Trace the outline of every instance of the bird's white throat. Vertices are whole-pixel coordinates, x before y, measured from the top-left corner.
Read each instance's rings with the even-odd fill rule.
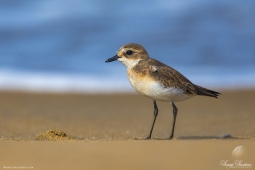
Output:
[[[139,63],[140,60],[141,62],[141,59],[128,59],[121,57],[123,58],[119,58],[118,61],[122,62],[122,64],[123,64],[129,69],[131,69]]]

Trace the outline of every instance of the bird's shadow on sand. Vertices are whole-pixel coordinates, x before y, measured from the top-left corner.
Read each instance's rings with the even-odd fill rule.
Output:
[[[223,136],[225,137],[219,136],[180,136],[182,137],[178,137],[175,139],[182,140],[219,140],[234,139],[245,139],[247,138],[243,138],[231,136],[225,136],[227,137]]]
[[[230,140],[235,139],[233,140],[244,139],[251,139],[249,138],[239,137],[235,137],[230,135],[226,135],[224,136],[180,136],[173,139],[176,140]],[[152,140],[171,140],[168,138],[152,138]]]

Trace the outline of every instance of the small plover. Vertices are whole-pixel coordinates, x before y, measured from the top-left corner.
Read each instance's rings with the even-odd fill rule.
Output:
[[[115,56],[106,60],[106,62],[111,62],[117,60],[123,63],[127,68],[127,72],[129,80],[134,89],[139,93],[152,99],[154,107],[154,116],[151,128],[149,133],[146,139],[151,139],[153,128],[158,114],[158,110],[156,102],[157,101],[171,102],[173,109],[173,115],[172,130],[169,139],[173,138],[176,119],[178,109],[177,108],[174,103],[185,100],[197,95],[207,96],[217,98],[220,93],[212,90],[210,90],[194,84],[190,81],[184,76],[176,70],[157,60],[149,57],[147,52],[144,47],[138,44],[131,43],[125,45],[121,47]]]

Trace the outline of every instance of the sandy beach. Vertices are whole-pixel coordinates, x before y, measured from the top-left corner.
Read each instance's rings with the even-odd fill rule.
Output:
[[[81,94],[57,94],[14,92],[0,92],[0,168],[5,169],[21,168],[26,169],[227,169],[220,162],[228,159],[228,163],[233,163],[237,160],[241,160],[245,163],[251,164],[251,169],[255,168],[255,144],[255,103],[255,90],[233,90],[231,91],[219,91],[223,94],[217,99],[206,97],[196,97],[180,103],[175,103],[179,110],[176,123],[175,136],[172,141],[164,140],[169,136],[172,119],[172,106],[168,103],[158,102],[159,114],[151,140],[133,140],[137,137],[141,138],[146,137],[150,127],[153,115],[153,107],[151,99],[135,94],[100,94],[95,95]],[[39,134],[53,129],[59,130],[70,136],[72,140],[63,139],[55,141],[51,141],[36,139]],[[238,146],[245,146],[244,154],[238,157],[232,156],[232,150]],[[220,139],[225,134],[233,137]]]

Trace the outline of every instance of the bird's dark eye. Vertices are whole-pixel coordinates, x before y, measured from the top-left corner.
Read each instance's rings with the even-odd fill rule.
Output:
[[[127,51],[126,52],[127,55],[132,55],[133,53],[133,51],[129,50]]]

